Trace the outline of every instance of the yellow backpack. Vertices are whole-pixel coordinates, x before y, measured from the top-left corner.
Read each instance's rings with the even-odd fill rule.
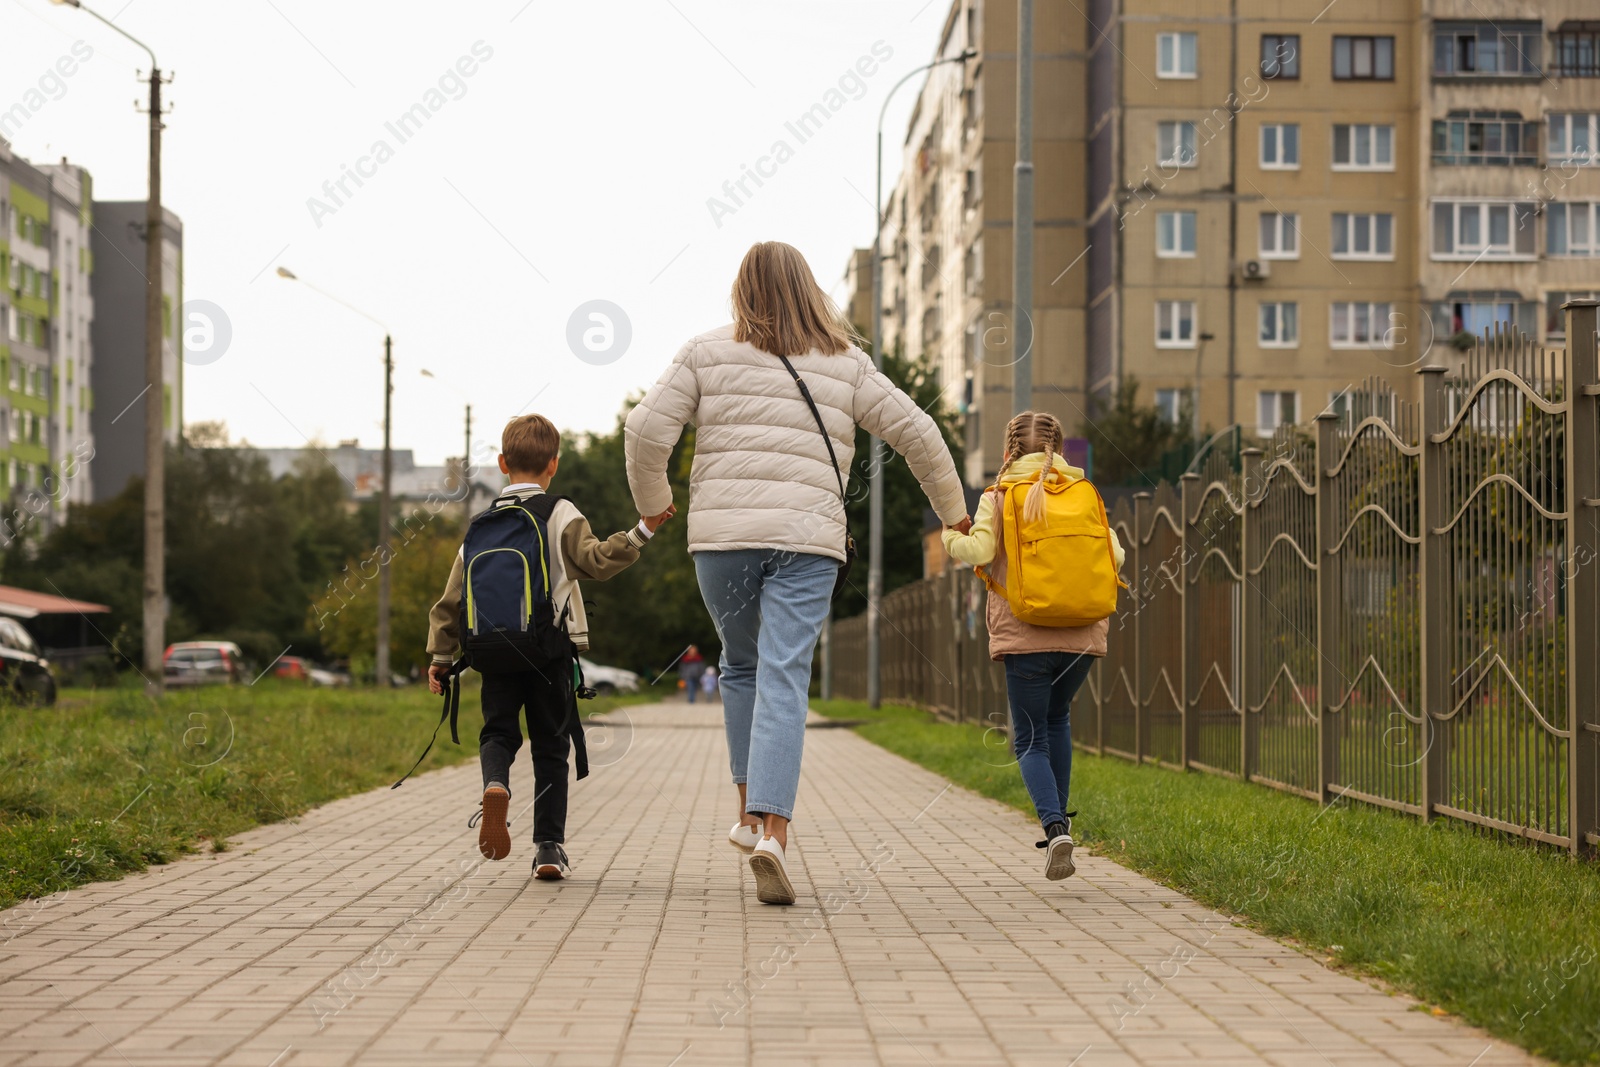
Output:
[[[1029,522],[1024,516],[1027,493],[1045,475],[1041,474],[1003,487],[999,509],[1007,560],[1005,588],[1001,589],[981,567],[977,570],[991,591],[1006,596],[1012,612],[1021,622],[1048,627],[1082,627],[1103,620],[1116,612],[1119,588],[1128,588],[1118,575],[1111,531],[1102,498],[1088,480],[1042,482],[1046,501],[1038,519]]]

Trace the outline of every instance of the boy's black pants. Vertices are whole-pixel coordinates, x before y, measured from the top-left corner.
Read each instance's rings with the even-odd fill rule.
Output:
[[[482,685],[483,730],[480,735],[480,760],[485,787],[494,780],[510,788],[510,769],[523,740],[519,718],[525,708],[529,743],[535,774],[533,841],[563,843],[569,791],[568,753],[569,745],[568,727],[571,692],[567,671],[546,669],[542,671],[484,674]]]

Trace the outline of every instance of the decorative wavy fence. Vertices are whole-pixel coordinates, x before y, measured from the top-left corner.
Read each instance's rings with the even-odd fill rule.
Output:
[[[1414,403],[1382,380],[1369,380],[1306,430],[1287,426],[1235,467],[1215,453],[1179,479],[1120,503],[1110,518],[1128,550],[1128,589],[1112,625],[1109,648],[1073,707],[1074,742],[1101,755],[1237,777],[1327,803],[1348,798],[1425,817],[1448,817],[1575,849],[1600,845],[1600,392],[1595,303],[1571,303],[1565,350],[1542,350],[1514,332],[1488,334],[1448,366],[1423,367]],[[988,658],[982,582],[963,569],[898,589],[883,599],[883,697],[935,709],[951,718],[1005,725],[1004,672]],[[866,619],[862,615],[831,627],[832,692],[861,699],[866,693]]]

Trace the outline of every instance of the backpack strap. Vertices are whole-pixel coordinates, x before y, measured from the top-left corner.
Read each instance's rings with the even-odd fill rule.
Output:
[[[397,788],[415,772],[430,752],[445,721],[449,721],[452,742],[459,745],[458,720],[460,701],[460,675],[466,668],[466,661],[458,658],[441,678],[444,690],[444,699],[440,718],[423,753],[408,771],[392,785],[391,789]]]
[[[823,421],[818,408],[806,384],[795,369],[787,356],[777,356],[797,385],[800,393],[811,413],[824,440],[838,482],[841,499],[848,502],[844,480],[837,459],[832,439]]]

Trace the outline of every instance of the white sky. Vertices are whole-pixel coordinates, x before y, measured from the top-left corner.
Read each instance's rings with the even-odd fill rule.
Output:
[[[497,440],[500,425],[528,403],[566,429],[609,429],[626,394],[650,385],[685,339],[729,320],[727,292],[741,254],[754,240],[786,239],[807,254],[822,285],[836,294],[850,248],[871,241],[874,124],[885,93],[901,75],[931,58],[948,4],[943,0],[840,0],[789,5],[703,0],[476,0],[466,3],[293,0],[88,0],[154,51],[175,76],[165,141],[163,201],[185,220],[185,297],[217,303],[232,320],[232,345],[216,363],[186,367],[186,421],[225,419],[236,438],[282,446],[355,437],[372,447],[381,441],[381,332],[361,318],[273,273],[280,263],[389,324],[396,340],[394,443],[432,464],[460,451],[462,403],[473,403],[478,439]],[[0,111],[20,102],[77,39],[95,52],[12,137],[14,151],[38,164],[67,156],[91,169],[99,200],[146,197],[146,128],[132,107],[144,54],[86,14],[40,0],[0,0]],[[634,333],[626,355],[606,367],[573,356],[565,338],[571,312],[589,299],[609,299],[626,310]],[[806,144],[785,130],[881,40],[893,54]],[[385,130],[480,41],[493,52],[406,144]],[[719,228],[705,203],[782,138],[795,155]],[[382,138],[395,155],[317,227],[306,203]],[[918,79],[899,91],[886,123],[885,189],[891,188]]]

